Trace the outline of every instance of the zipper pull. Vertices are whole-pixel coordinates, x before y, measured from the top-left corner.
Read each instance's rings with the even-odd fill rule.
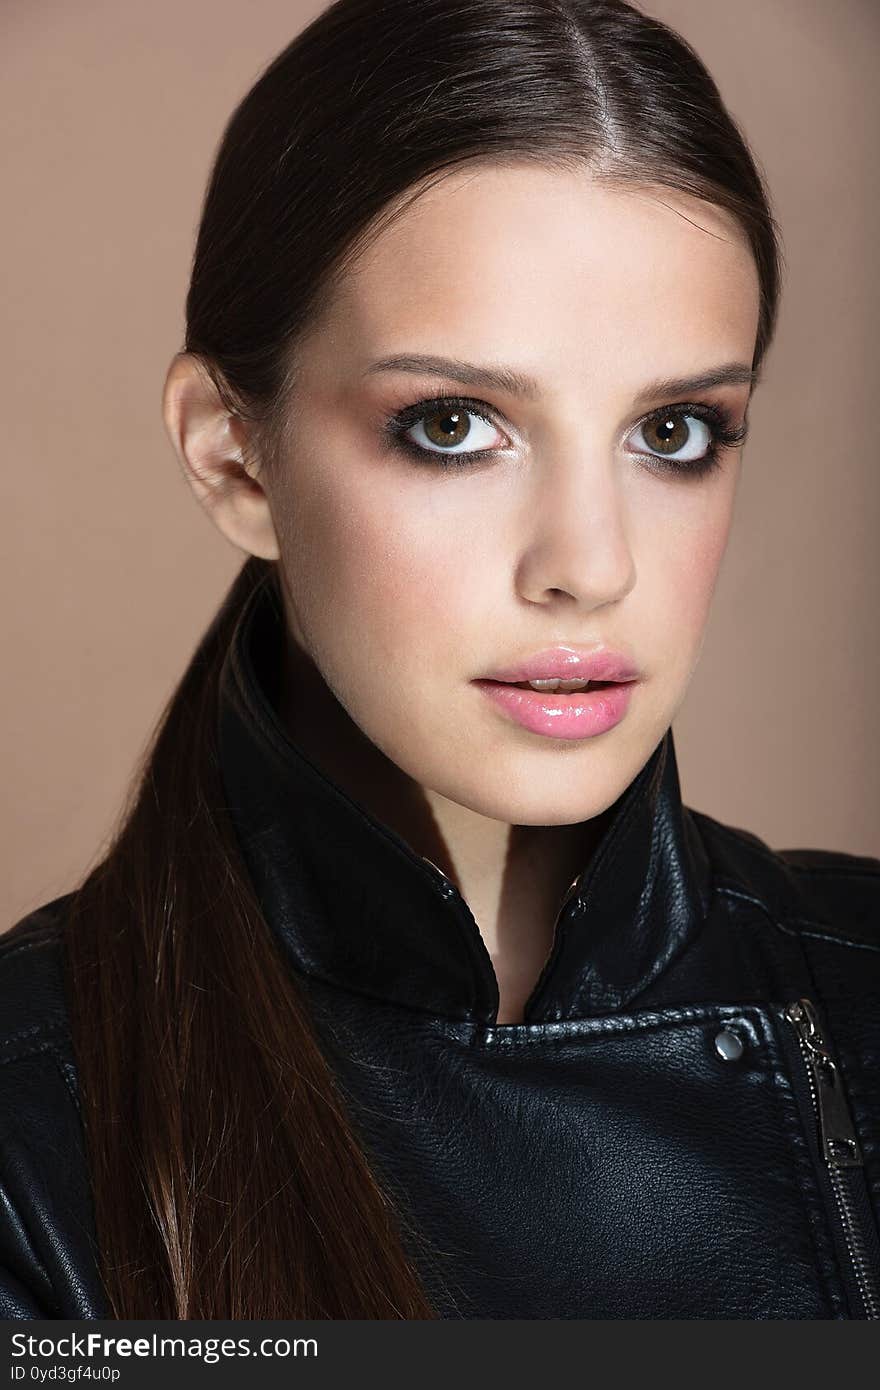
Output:
[[[809,998],[802,998],[786,1006],[785,1017],[795,1028],[814,1082],[823,1151],[826,1161],[835,1168],[863,1166],[863,1159],[853,1122],[843,1092],[838,1068],[828,1050],[814,1005]]]

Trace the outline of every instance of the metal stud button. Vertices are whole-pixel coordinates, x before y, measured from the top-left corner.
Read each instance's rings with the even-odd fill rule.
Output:
[[[426,856],[420,856],[434,873],[438,881],[438,885],[441,893],[444,898],[449,899],[456,895],[458,890],[448,877],[431,859]]]
[[[714,1040],[716,1051],[721,1058],[726,1061],[736,1060],[742,1056],[744,1049],[744,1045],[740,1037],[734,1032],[728,1028],[724,1028],[717,1033]]]

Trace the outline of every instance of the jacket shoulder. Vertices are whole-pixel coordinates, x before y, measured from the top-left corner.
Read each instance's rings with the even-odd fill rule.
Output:
[[[0,1319],[106,1318],[108,1309],[95,1262],[91,1190],[82,1132],[77,1080],[64,984],[64,924],[73,893],[43,904],[0,935],[0,1144]]]
[[[724,823],[702,812],[691,811],[712,864],[716,888],[723,894],[750,899],[763,908],[778,924],[805,934],[822,934],[847,945],[880,949],[880,857],[814,847],[774,848],[752,831]]]
[[[68,893],[42,905],[18,921],[0,935],[0,1063],[45,1044],[48,1040],[63,1038],[69,1028],[63,977],[63,925],[73,894]]]

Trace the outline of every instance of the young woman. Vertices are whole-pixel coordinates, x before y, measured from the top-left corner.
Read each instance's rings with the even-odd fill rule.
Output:
[[[676,34],[620,0],[337,0],[273,61],[228,122],[206,195],[189,290],[185,346],[170,365],[163,402],[167,429],[196,497],[246,561],[169,703],[110,853],[75,891],[24,918],[1,941],[0,1311],[13,1318],[878,1318],[880,860],[821,850],[781,851],[682,805],[671,728],[697,661],[732,515],[750,400],[773,329],[780,276],[773,218],[751,155],[700,60]]]

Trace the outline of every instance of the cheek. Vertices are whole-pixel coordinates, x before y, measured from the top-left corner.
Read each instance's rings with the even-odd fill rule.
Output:
[[[460,605],[474,602],[474,585],[465,573],[466,544],[444,505],[433,506],[427,493],[378,472],[366,483],[350,477],[342,489],[329,470],[307,488],[301,476],[296,508],[283,528],[284,561],[307,646],[321,656],[325,669],[342,673],[347,665],[373,669],[379,679],[410,676],[421,655],[436,664],[438,641],[452,644],[467,616]]]
[[[701,644],[718,576],[729,536],[733,496],[720,491],[713,495],[707,494],[675,517],[668,517],[665,524],[655,525],[645,539],[644,563],[641,567],[641,578],[644,582],[646,607],[651,609],[670,669],[677,668],[684,679],[690,674]]]
[[[468,593],[473,607],[473,587],[466,582],[460,544],[456,545],[452,534],[403,529],[389,535],[381,517],[374,529],[367,518],[362,554],[346,577],[346,594],[354,596],[348,623],[349,630],[370,632],[384,672],[412,681],[415,671],[434,671],[443,648],[452,647],[467,621]]]

